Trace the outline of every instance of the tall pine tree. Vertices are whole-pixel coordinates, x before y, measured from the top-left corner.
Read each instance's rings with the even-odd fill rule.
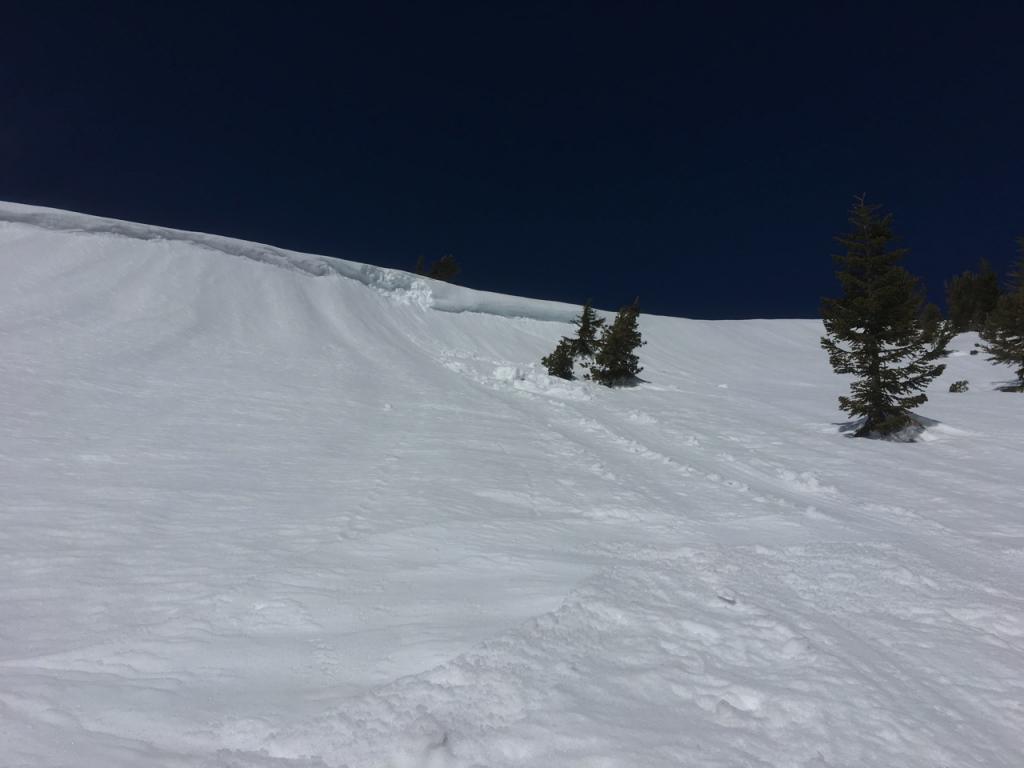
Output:
[[[923,301],[917,279],[899,264],[907,250],[892,247],[894,239],[891,214],[880,215],[880,206],[867,204],[863,196],[856,198],[850,213],[851,231],[836,238],[847,252],[835,257],[838,277],[843,289],[842,298],[823,300],[822,311],[826,333],[821,342],[835,371],[857,377],[850,387],[850,395],[839,397],[840,407],[852,417],[862,419],[855,436],[891,435],[913,424],[911,411],[928,400],[923,390],[946,366],[934,362],[944,351],[949,339],[949,333],[941,333],[931,344],[927,343],[919,320]]]
[[[1016,265],[1009,273],[1009,287],[1011,291],[1015,290],[1024,289],[1024,237],[1017,238],[1018,249],[1020,252],[1020,256]]]
[[[919,319],[924,335],[924,339],[926,343],[933,343],[944,330],[944,320],[940,309],[935,303],[928,303],[923,308]]]
[[[994,309],[1000,294],[997,276],[986,259],[981,259],[977,273],[968,270],[946,282],[946,297],[950,320],[957,332],[972,331],[979,331],[985,326],[989,313]]]
[[[590,375],[593,380],[608,386],[628,384],[634,381],[643,369],[639,364],[639,359],[635,351],[646,343],[642,338],[638,325],[639,303],[638,299],[631,305],[620,309],[611,325],[605,328],[600,340],[598,349],[590,369]]]
[[[995,308],[989,315],[987,324],[981,333],[983,342],[980,346],[990,355],[989,359],[995,362],[1015,366],[1019,381],[1015,389],[1024,392],[1024,238],[1020,238],[1018,242],[1021,254],[1016,267],[1010,274],[1009,290],[1000,296]]]

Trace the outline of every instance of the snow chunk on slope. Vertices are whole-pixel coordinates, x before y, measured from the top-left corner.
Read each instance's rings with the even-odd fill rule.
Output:
[[[561,303],[534,300],[469,289],[406,272],[341,259],[310,255],[232,238],[129,222],[13,203],[0,203],[0,222],[18,223],[61,232],[109,235],[134,239],[168,241],[211,250],[317,276],[340,275],[381,291],[395,293],[401,301],[448,312],[470,312],[564,322],[570,320],[578,311],[577,307]]]

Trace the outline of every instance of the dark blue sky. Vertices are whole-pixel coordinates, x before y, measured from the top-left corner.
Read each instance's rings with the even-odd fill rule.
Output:
[[[227,235],[401,268],[451,252],[462,263],[464,284],[497,291],[615,307],[639,294],[645,311],[694,317],[816,316],[819,298],[837,292],[830,255],[855,192],[889,208],[911,254],[906,262],[939,298],[943,280],[987,257],[1002,271],[1015,255],[1014,238],[1024,231],[1024,3],[725,3],[567,2],[322,4],[62,4],[24,3],[5,8],[0,60],[0,198]]]

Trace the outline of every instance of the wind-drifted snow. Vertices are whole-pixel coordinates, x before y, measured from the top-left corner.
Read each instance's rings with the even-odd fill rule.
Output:
[[[569,328],[573,307],[475,292],[397,272],[220,238],[5,203],[0,217],[0,766],[560,766],[1019,766],[1024,749],[1024,400],[995,390],[1011,373],[968,353],[974,337],[960,337],[921,414],[937,422],[913,445],[849,439],[835,401],[845,384],[828,369],[816,321],[704,322],[642,316],[644,385],[618,391],[547,377],[537,362]],[[972,382],[968,394],[945,391],[960,377]]]

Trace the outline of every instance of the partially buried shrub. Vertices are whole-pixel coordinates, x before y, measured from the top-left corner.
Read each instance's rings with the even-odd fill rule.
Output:
[[[949,392],[954,393],[962,393],[968,391],[968,380],[959,380],[950,384],[949,388]]]

